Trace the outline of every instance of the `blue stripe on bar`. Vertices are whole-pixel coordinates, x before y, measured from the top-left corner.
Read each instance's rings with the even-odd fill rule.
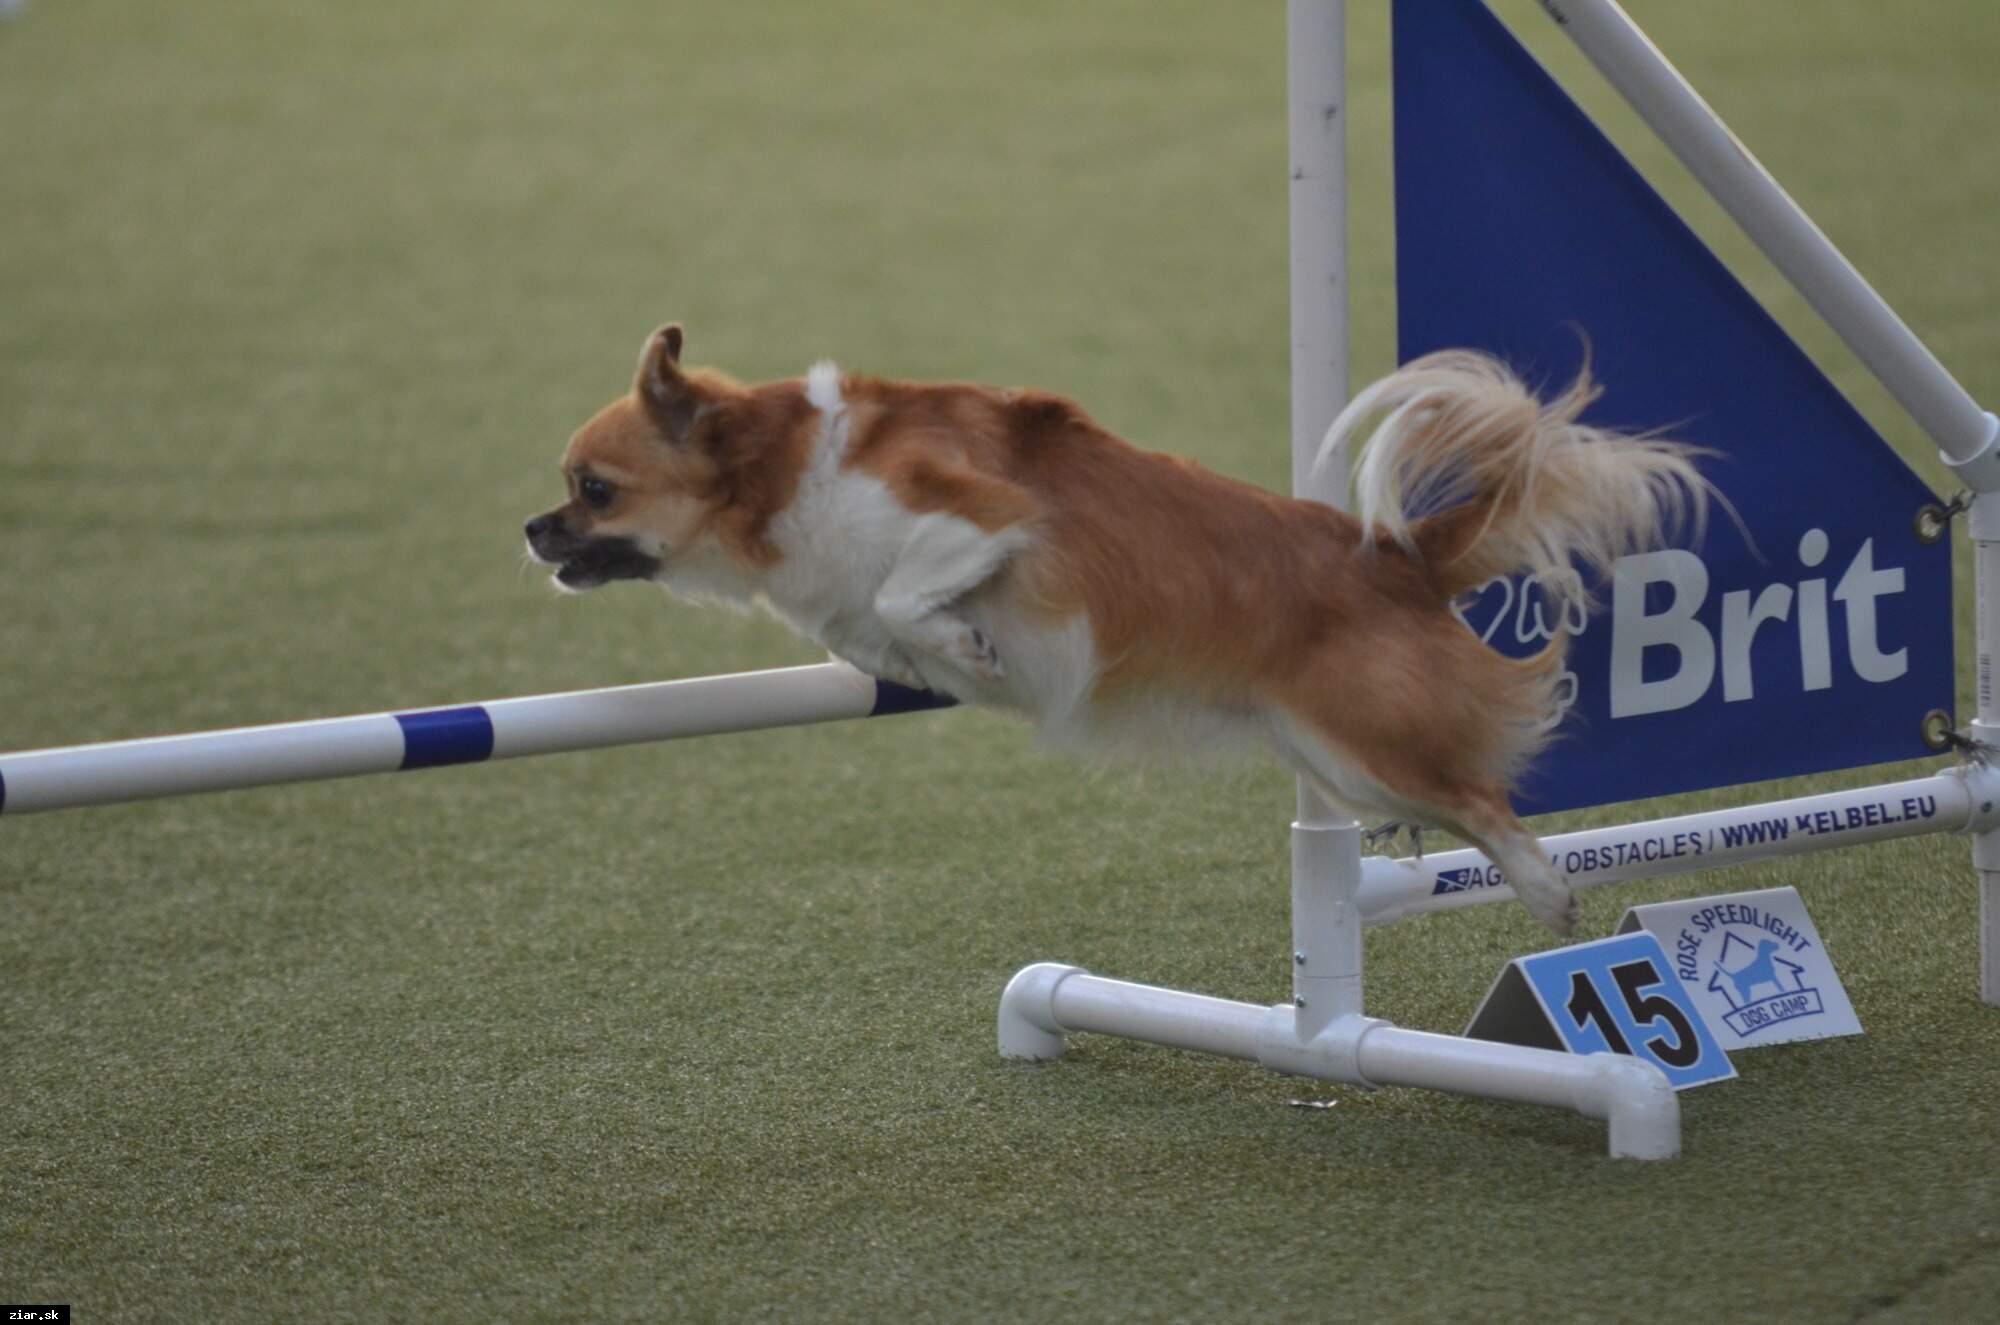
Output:
[[[955,698],[932,691],[915,689],[892,682],[878,679],[876,683],[876,696],[875,703],[868,716],[882,716],[954,707],[958,702]]]
[[[6,789],[4,773],[0,773],[0,812],[4,812],[6,797]]]
[[[401,769],[408,770],[484,761],[491,756],[494,745],[494,732],[490,716],[480,705],[394,715],[404,734],[405,751]]]

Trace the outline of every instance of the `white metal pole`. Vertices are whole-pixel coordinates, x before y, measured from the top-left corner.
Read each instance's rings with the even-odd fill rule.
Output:
[[[1072,1031],[1113,1034],[1177,1048],[1255,1061],[1274,1071],[1367,1086],[1411,1086],[1573,1110],[1610,1123],[1609,1153],[1614,1157],[1664,1160],[1680,1150],[1680,1113],[1675,1093],[1660,1068],[1636,1058],[1607,1054],[1580,1055],[1406,1030],[1358,1016],[1343,1017],[1314,1037],[1302,1039],[1296,1033],[1297,1009],[1280,1004],[1274,1008],[1100,977],[1073,966],[1043,962],[1020,970],[1003,992],[998,1027],[999,1050],[1004,1057],[1044,1061],[1059,1058]]]
[[[1313,465],[1322,436],[1346,400],[1350,380],[1349,353],[1346,194],[1346,56],[1344,0],[1289,0],[1287,18],[1290,190],[1291,429],[1293,493],[1344,508],[1347,502],[1347,464],[1342,456],[1315,475]],[[1292,828],[1292,881],[1294,992],[1301,1035],[1309,1037],[1337,1017],[1359,1012],[1362,999],[1362,925],[1354,899],[1360,883],[1359,825],[1332,807],[1302,778],[1297,785],[1297,819]]]
[[[1381,1085],[1403,1085],[1568,1109],[1609,1123],[1608,1149],[1611,1157],[1656,1160],[1675,1158],[1680,1152],[1680,1107],[1674,1090],[1659,1067],[1638,1058],[1604,1053],[1576,1055],[1383,1026],[1369,1029],[1359,1041],[1355,1058],[1359,1072],[1370,1082]]]
[[[1981,456],[1987,469],[2000,472],[2000,420],[1983,411],[1712,110],[1614,0],[1543,0],[1545,8],[1592,62],[1943,450],[1947,459],[1963,464]],[[1971,483],[1982,491],[1993,484]]]
[[[756,672],[498,700],[476,705],[373,714],[94,744],[0,755],[0,813],[7,815],[297,781],[315,780],[855,718],[949,704],[942,697],[889,685],[838,662]]]
[[[2000,822],[2000,770],[1976,764],[1917,779],[1637,823],[1629,823],[1547,837],[1541,844],[1572,886],[1589,887],[1934,833],[1974,833],[1981,842]],[[1399,861],[1376,856],[1364,861],[1360,904],[1367,924],[1384,924],[1413,915],[1500,900],[1513,895],[1497,867],[1476,849],[1459,849]]]
[[[2000,653],[2000,492],[1980,492],[1971,505],[1968,530],[1975,549],[1976,644],[1975,649],[1976,714],[1970,733],[1984,750],[1982,757],[2000,758],[2000,695],[1996,695],[1996,653]],[[1991,827],[1974,838],[1973,860],[1980,891],[1980,988],[1983,1001],[2000,1007],[2000,827]]]

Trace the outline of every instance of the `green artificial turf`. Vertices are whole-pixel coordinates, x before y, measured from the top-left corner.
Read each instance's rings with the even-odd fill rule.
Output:
[[[1489,1320],[1979,1320],[2000,1296],[1994,1122],[2000,1014],[1977,999],[1976,894],[1965,841],[1929,838],[1590,894],[1592,934],[1635,901],[1797,883],[1842,971],[1868,1036],[1742,1055],[1740,1080],[1685,1095],[1685,1156],[1658,1166],[1606,1160],[1602,1124],[1555,1112],[1409,1091],[1357,1092],[1100,1037],[1039,1068],[997,1058],[992,1017],[1008,975],[1037,958],[1259,1002],[1287,995],[1289,780],[1274,769],[1099,769],[1043,756],[1006,720],[961,712],[12,819],[0,836],[0,1302],[73,1302],[78,1320],[676,1319]],[[861,371],[1036,384],[1073,393],[1126,435],[1274,487],[1288,480],[1284,15],[1278,4],[867,5],[111,3],[35,0],[0,33],[0,750],[810,662],[816,655],[768,622],[669,604],[636,587],[561,600],[519,562],[519,520],[552,500],[566,431],[623,384],[647,330],[684,320],[692,357],[752,377],[792,374],[826,353]],[[1634,0],[1628,7],[1978,398],[2000,397],[1999,141],[1992,132],[2000,31],[1987,0],[1819,0],[1809,5]],[[1544,943],[1518,907],[1481,907],[1370,934],[1369,1009],[1406,1026],[1456,1032],[1505,960]],[[1385,19],[1353,6],[1357,372],[1391,359]],[[1624,115],[1610,126],[1904,453],[1943,486],[1926,443]],[[1501,6],[1593,107],[1607,100],[1531,3]],[[1874,770],[1648,806],[1661,812],[1882,778]]]

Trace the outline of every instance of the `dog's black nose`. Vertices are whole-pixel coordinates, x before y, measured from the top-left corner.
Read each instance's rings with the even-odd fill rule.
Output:
[[[527,521],[524,528],[525,535],[530,540],[536,540],[556,527],[556,520],[554,516],[545,514],[534,517]]]

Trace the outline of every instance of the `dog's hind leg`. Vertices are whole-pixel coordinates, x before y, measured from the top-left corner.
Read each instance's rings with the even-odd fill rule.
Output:
[[[1409,824],[1446,828],[1473,843],[1498,865],[1521,901],[1547,927],[1562,937],[1572,933],[1579,913],[1572,892],[1539,843],[1514,814],[1500,785],[1446,781],[1435,774],[1444,761],[1437,761],[1427,781],[1418,776],[1423,766],[1409,766],[1393,781],[1287,714],[1280,714],[1273,728],[1279,753],[1334,803],[1358,814],[1376,810]]]
[[[1491,788],[1478,794],[1452,810],[1452,821],[1447,825],[1479,847],[1500,869],[1517,896],[1542,923],[1560,937],[1570,937],[1580,916],[1574,893],[1536,837],[1517,819],[1502,790]]]

